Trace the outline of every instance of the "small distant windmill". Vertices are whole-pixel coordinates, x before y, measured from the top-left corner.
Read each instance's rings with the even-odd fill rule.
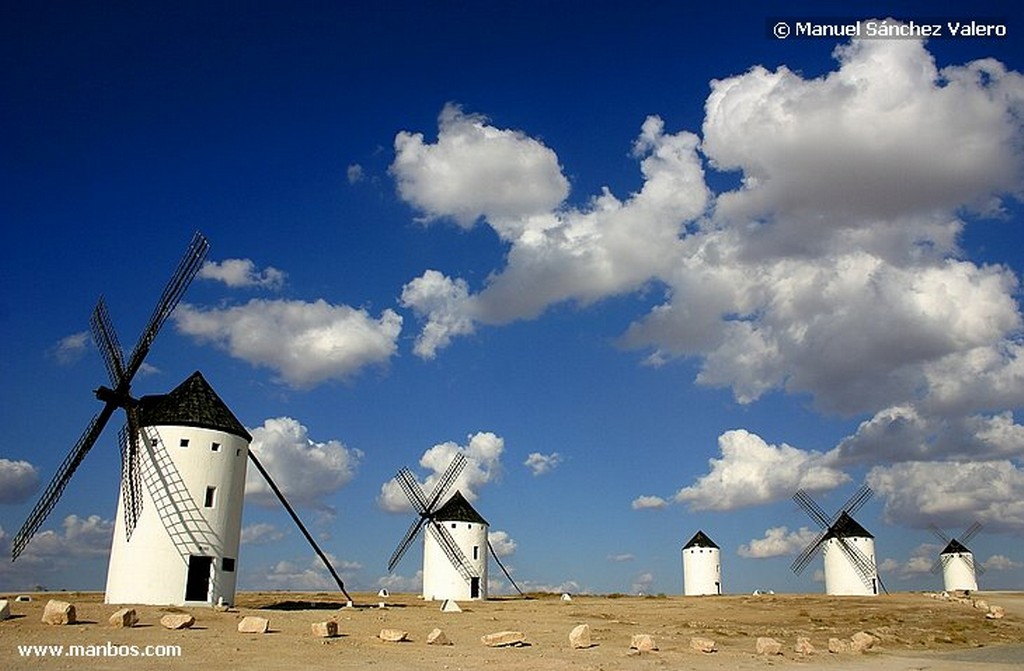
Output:
[[[828,517],[817,503],[803,490],[798,490],[792,499],[820,526],[822,532],[810,543],[791,565],[795,573],[800,574],[820,552],[823,556],[826,593],[830,595],[876,595],[881,585],[876,566],[873,536],[851,517],[874,493],[866,486],[862,486],[832,517]]]
[[[973,554],[967,545],[980,530],[983,526],[978,522],[974,522],[958,538],[948,536],[935,524],[929,524],[930,531],[946,544],[932,568],[930,572],[937,574],[941,571],[943,575],[944,587],[946,591],[962,590],[975,592],[978,588],[976,575],[984,573],[984,567],[975,563]]]
[[[682,548],[682,555],[684,586],[684,595],[718,595],[722,594],[720,550],[719,546],[706,535],[703,530],[699,530]]]
[[[428,497],[408,468],[401,468],[395,478],[418,514],[389,560],[388,571],[393,571],[423,528],[427,526],[428,532],[424,532],[423,583],[422,597],[427,600],[478,600],[487,598],[488,552],[494,555],[488,539],[488,523],[458,490],[445,500],[446,495],[465,466],[467,458],[460,451],[437,481]],[[515,589],[521,592],[495,554],[495,560]]]

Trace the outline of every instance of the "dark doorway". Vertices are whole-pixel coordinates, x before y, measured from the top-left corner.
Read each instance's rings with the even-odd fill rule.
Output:
[[[480,577],[471,577],[470,584],[471,589],[471,593],[470,598],[479,598],[480,586]]]
[[[185,596],[185,601],[207,601],[209,589],[211,569],[213,558],[208,556],[190,556],[186,581]]]

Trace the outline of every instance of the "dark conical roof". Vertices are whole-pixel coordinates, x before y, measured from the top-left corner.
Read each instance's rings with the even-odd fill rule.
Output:
[[[822,540],[838,537],[843,538],[850,538],[854,537],[863,538],[873,538],[873,535],[857,522],[844,510],[837,520],[828,530]]]
[[[720,547],[712,541],[701,529],[683,546],[683,549],[694,547],[701,547],[718,549]]]
[[[222,431],[241,437],[248,441],[252,439],[250,434],[215,392],[198,370],[168,394],[143,396],[139,401],[142,426],[174,425],[198,427]]]
[[[442,521],[459,521],[483,524],[488,525],[487,521],[475,510],[466,498],[462,495],[460,491],[456,491],[449,499],[446,503],[436,510],[432,516],[435,520]]]
[[[950,540],[946,547],[942,551],[939,555],[948,554],[953,554],[958,553],[962,554],[971,552],[966,546],[956,539],[955,538]]]

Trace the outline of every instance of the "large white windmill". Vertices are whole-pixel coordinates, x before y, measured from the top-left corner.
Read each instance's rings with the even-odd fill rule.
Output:
[[[934,524],[930,525],[931,531],[946,544],[932,568],[932,573],[942,572],[945,591],[963,590],[968,591],[976,591],[978,587],[976,576],[984,572],[984,568],[975,563],[973,554],[966,544],[978,533],[982,527],[981,523],[975,522],[957,538],[949,536]]]
[[[162,294],[133,351],[126,361],[102,298],[95,307],[90,321],[93,339],[104,360],[112,387],[100,386],[94,394],[104,405],[68,454],[11,544],[12,561],[17,559],[59,501],[70,480],[118,408],[125,412],[126,424],[119,434],[122,463],[120,491],[105,598],[108,603],[171,604],[233,602],[247,461],[255,465],[335,579],[342,592],[349,597],[339,577],[259,460],[249,449],[250,435],[197,371],[169,394],[133,398],[130,387],[157,335],[202,266],[210,244],[197,232]]]
[[[823,557],[826,595],[876,595],[882,585],[877,573],[873,536],[851,517],[874,493],[866,486],[862,486],[832,517],[828,517],[820,507],[803,490],[799,490],[793,497],[796,502],[821,528],[819,535],[804,550],[793,563],[792,568],[799,575],[820,551]]]
[[[682,556],[684,587],[684,595],[717,595],[722,594],[720,548],[700,529],[681,549]]]
[[[488,598],[488,554],[494,554],[488,539],[488,523],[458,490],[446,498],[448,492],[466,464],[466,458],[460,451],[437,481],[428,497],[408,468],[401,468],[395,478],[418,514],[389,560],[388,571],[393,571],[422,529],[427,528],[424,533],[422,597],[426,600],[483,600]],[[521,592],[495,554],[495,560],[515,589]]]

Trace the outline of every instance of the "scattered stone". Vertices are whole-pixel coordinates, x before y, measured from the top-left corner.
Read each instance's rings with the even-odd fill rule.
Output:
[[[768,637],[758,637],[756,641],[756,650],[758,655],[782,655],[782,643],[774,638]]]
[[[43,623],[54,625],[63,625],[74,624],[76,621],[76,613],[75,606],[67,601],[51,600],[46,604],[42,618]]]
[[[866,632],[861,631],[854,634],[851,638],[850,648],[852,652],[860,653],[871,649],[878,643],[879,639],[875,636]]]
[[[426,641],[428,645],[437,645],[448,646],[453,644],[444,632],[439,628],[434,628],[428,635]]]
[[[0,621],[2,621],[10,618],[11,616],[10,608],[8,600],[0,600]]]
[[[518,631],[500,631],[482,636],[481,640],[483,644],[489,647],[520,646],[525,645],[525,633]]]
[[[986,601],[982,599],[973,599],[972,604],[976,609],[983,610],[988,610],[988,605]]]
[[[444,612],[463,612],[456,601],[447,599],[442,602],[441,611]]]
[[[690,638],[690,648],[703,653],[712,653],[718,651],[714,640],[704,637],[695,636]]]
[[[175,630],[187,629],[191,627],[195,624],[195,618],[191,615],[187,613],[170,613],[160,618],[160,624],[168,629]]]
[[[996,605],[992,605],[989,609],[985,616],[988,619],[1000,619],[1004,618],[1005,614],[1004,607]]]
[[[828,649],[830,653],[838,654],[847,653],[850,651],[850,644],[846,640],[833,637],[834,638],[829,638],[828,645]]]
[[[645,634],[636,634],[632,636],[630,648],[641,652],[648,652],[658,650],[657,646],[652,636]]]
[[[408,632],[396,629],[382,629],[378,636],[382,641],[395,643],[408,641]]]
[[[239,633],[249,633],[262,634],[269,632],[269,619],[256,616],[245,616],[239,623],[237,629]]]
[[[114,612],[110,617],[108,621],[110,626],[118,628],[129,628],[134,627],[138,620],[137,612],[132,608],[123,608]]]
[[[580,624],[573,628],[569,634],[569,641],[571,649],[583,649],[592,647],[591,633],[589,625],[585,624]]]
[[[810,655],[815,653],[816,651],[809,638],[805,637],[798,637],[794,649],[796,653],[804,655]]]
[[[31,596],[27,595],[18,595],[15,599],[16,602],[32,602],[33,600]]]
[[[312,623],[311,627],[312,635],[316,637],[325,638],[330,638],[338,635],[338,622],[331,620],[328,621]]]

